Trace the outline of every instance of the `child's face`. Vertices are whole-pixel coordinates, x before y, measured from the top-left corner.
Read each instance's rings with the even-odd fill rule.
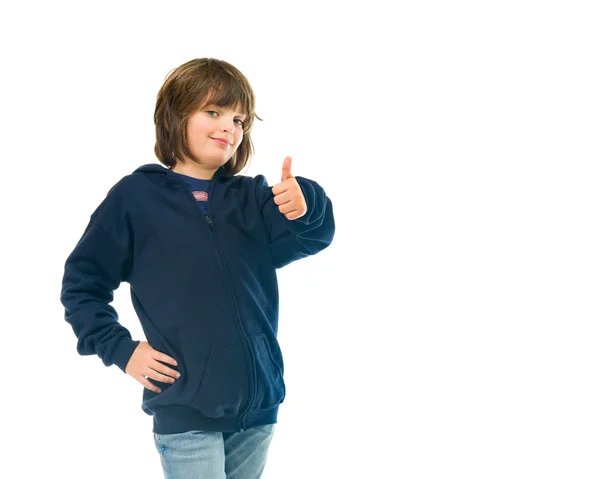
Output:
[[[189,149],[207,167],[215,170],[226,163],[233,155],[239,146],[243,138],[243,123],[247,117],[240,110],[221,107],[210,104],[195,112],[189,119],[187,130]],[[223,138],[224,142],[215,141]]]

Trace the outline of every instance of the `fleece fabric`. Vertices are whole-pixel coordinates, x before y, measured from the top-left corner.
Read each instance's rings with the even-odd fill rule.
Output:
[[[148,342],[153,348],[174,358],[179,365],[166,365],[182,374],[173,384],[148,379],[163,390],[157,393],[143,387],[142,410],[153,417],[153,433],[168,434],[198,430],[232,432],[277,422],[278,409],[285,397],[284,362],[277,338],[279,307],[277,269],[323,250],[331,244],[335,229],[332,203],[322,187],[312,180],[296,175],[309,209],[303,217],[289,221],[279,210],[272,191],[263,175],[225,177],[221,167],[208,183],[207,202],[201,207],[181,175],[161,165],[147,163],[117,182],[91,216],[85,231],[66,261],[60,299],[65,309],[65,319],[71,326],[77,338],[77,352],[82,355],[98,355],[106,366],[115,365],[125,372],[128,361],[139,343],[119,321],[118,313],[111,305],[114,290],[123,282],[129,283],[132,302]]]

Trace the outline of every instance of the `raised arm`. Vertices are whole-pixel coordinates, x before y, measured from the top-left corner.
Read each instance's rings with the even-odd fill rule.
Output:
[[[254,180],[259,208],[270,236],[270,245],[274,267],[280,268],[294,261],[317,253],[331,244],[335,231],[335,226],[332,203],[321,186],[315,181],[299,176],[294,177],[291,173],[291,160],[284,163],[282,174],[282,182],[271,188],[267,183],[266,178],[262,175],[258,175]],[[306,212],[296,219],[297,212],[288,215],[294,219],[288,219],[285,212],[292,207],[292,211],[301,211],[303,201],[306,206]]]

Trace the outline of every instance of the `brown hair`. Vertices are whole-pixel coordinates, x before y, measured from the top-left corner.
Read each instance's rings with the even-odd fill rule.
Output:
[[[242,141],[234,154],[224,166],[224,176],[233,176],[243,169],[254,152],[254,148],[250,135],[255,118],[263,120],[255,114],[255,97],[247,78],[234,66],[224,61],[211,58],[199,58],[186,62],[169,73],[157,96],[154,118],[156,133],[155,154],[162,164],[170,168],[176,165],[182,154],[197,161],[188,147],[187,126],[190,116],[203,106],[210,104],[228,108],[238,106],[246,116],[243,127]]]

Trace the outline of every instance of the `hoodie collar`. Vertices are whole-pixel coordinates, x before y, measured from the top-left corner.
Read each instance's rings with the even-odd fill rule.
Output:
[[[147,164],[137,168],[133,173],[152,174],[161,175],[168,186],[177,187],[184,185],[183,180],[174,172],[162,165],[158,164]],[[224,172],[224,166],[220,166],[213,176],[213,180],[218,180]]]

